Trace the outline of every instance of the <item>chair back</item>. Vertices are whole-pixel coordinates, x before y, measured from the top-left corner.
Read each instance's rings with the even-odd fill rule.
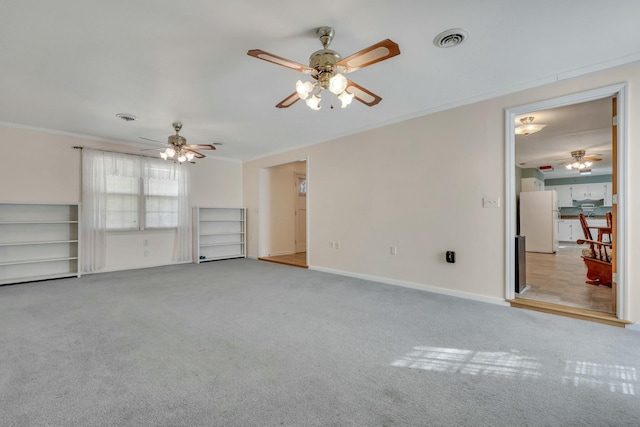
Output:
[[[610,229],[612,229],[612,213],[611,211],[607,211],[605,215],[607,227]]]
[[[590,230],[587,223],[585,215],[582,213],[579,214],[579,219],[581,224],[584,236],[586,240],[593,240]]]

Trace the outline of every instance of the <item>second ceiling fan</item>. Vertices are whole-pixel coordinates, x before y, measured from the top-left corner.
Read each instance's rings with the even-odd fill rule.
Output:
[[[348,79],[344,75],[400,54],[399,46],[388,38],[343,59],[337,52],[328,48],[335,34],[334,29],[330,27],[324,26],[317,29],[316,33],[324,48],[311,54],[308,66],[278,56],[259,49],[249,50],[247,54],[254,57],[307,74],[316,80],[315,82],[298,80],[296,84],[296,91],[275,106],[279,108],[285,108],[289,107],[302,98],[310,108],[316,110],[320,109],[321,94],[323,90],[328,90],[339,98],[344,109],[354,98],[369,107],[378,104],[382,98]]]

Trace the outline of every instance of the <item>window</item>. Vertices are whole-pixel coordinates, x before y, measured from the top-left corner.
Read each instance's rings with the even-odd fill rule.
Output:
[[[126,156],[126,158],[118,159],[117,164],[107,170],[105,178],[106,230],[142,230],[148,228],[176,228],[178,223],[179,187],[179,180],[182,175],[173,172],[175,167],[182,167],[173,163],[132,156]]]
[[[173,229],[176,234],[173,256],[174,262],[185,262],[191,260],[190,199],[190,187],[189,166],[152,158],[88,149],[82,149],[82,219],[81,232],[83,241],[81,259],[83,272],[93,272],[102,270],[106,262],[107,232],[116,230]]]

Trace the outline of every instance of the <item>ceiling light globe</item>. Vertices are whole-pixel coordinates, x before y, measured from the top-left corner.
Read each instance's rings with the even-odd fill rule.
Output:
[[[165,150],[166,157],[167,155],[169,158],[173,158],[174,157],[176,153],[174,149],[171,147],[170,147]]]
[[[351,94],[346,91],[343,91],[338,97],[342,103],[341,109],[342,108],[346,108],[352,101],[354,97],[354,94]]]
[[[177,159],[177,160],[181,163],[187,160],[186,156],[184,154],[180,154]]]
[[[347,79],[341,74],[337,73],[330,79],[329,84],[329,90],[336,95],[338,95],[346,89],[347,85]]]
[[[187,152],[186,155],[187,160],[189,161],[193,160],[194,156],[194,153],[190,152]]]
[[[307,106],[312,109],[317,110],[321,109],[320,103],[321,99],[317,94],[314,94],[314,95],[307,99],[306,102]]]
[[[166,153],[165,152],[161,152],[160,155],[161,158],[165,160],[167,160],[168,157]]]

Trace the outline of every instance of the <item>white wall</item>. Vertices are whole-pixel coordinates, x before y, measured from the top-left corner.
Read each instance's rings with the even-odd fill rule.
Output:
[[[262,168],[307,157],[309,186],[308,201],[308,262],[312,268],[339,272],[498,302],[505,299],[505,209],[483,209],[482,197],[505,199],[505,155],[504,112],[507,108],[626,81],[630,82],[628,173],[628,183],[638,179],[636,165],[640,160],[640,152],[637,148],[640,121],[634,118],[640,111],[640,64],[636,63],[413,119],[320,144],[248,162],[243,165],[243,184],[244,204],[250,209],[249,228],[258,228],[258,171]],[[628,262],[627,276],[629,309],[627,319],[640,322],[640,292],[636,284],[640,279],[640,266]],[[635,225],[640,218],[640,188],[629,185],[627,197],[628,236],[638,235]],[[640,239],[629,239],[628,260],[639,259]],[[446,250],[457,251],[457,264],[447,264],[443,257]],[[249,239],[249,256],[257,253],[257,241]],[[330,241],[342,242],[339,251],[330,247]],[[398,255],[390,255],[390,245],[398,246]]]
[[[135,148],[82,138],[4,126],[0,126],[0,149],[5,153],[12,152],[17,145],[24,154],[15,162],[5,155],[0,160],[0,202],[81,203],[81,150],[75,150],[72,146],[82,146],[138,154]],[[128,269],[171,264],[175,235],[174,231],[146,231],[109,233],[107,237],[107,255],[105,271]],[[242,205],[242,168],[240,163],[207,157],[190,166],[192,174],[192,205],[197,206],[213,206],[236,207]]]

